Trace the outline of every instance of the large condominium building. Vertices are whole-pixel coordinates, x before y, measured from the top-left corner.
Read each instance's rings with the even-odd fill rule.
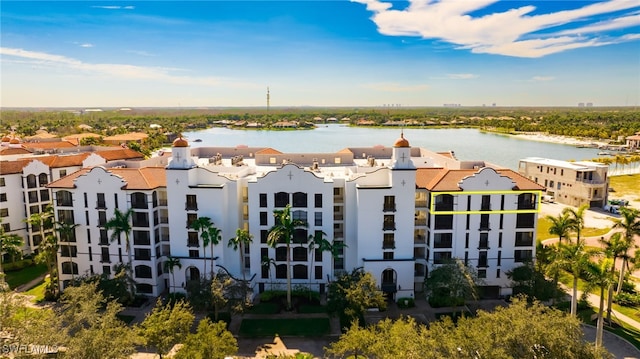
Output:
[[[10,139],[5,136],[0,147],[0,219],[5,233],[18,235],[26,241],[22,250],[23,254],[35,253],[44,235],[52,234],[53,224],[41,229],[39,225],[32,225],[25,222],[31,215],[43,212],[53,199],[47,184],[83,168],[117,163],[124,160],[136,160],[143,159],[143,155],[138,152],[118,147],[112,148],[83,148],[84,152],[78,152],[81,148],[75,147],[73,152],[66,154],[45,155],[39,150],[34,152],[31,148],[35,146],[43,147],[52,143],[34,144],[23,144],[15,138]]]
[[[609,182],[608,173],[608,165],[588,161],[572,162],[550,159],[533,157],[524,159],[519,162],[518,172],[527,178],[545,187],[546,194],[554,197],[554,201],[577,207],[587,203],[591,207],[604,207],[607,203]]]
[[[391,147],[348,148],[335,153],[283,153],[274,149],[241,146],[233,148],[211,147],[193,148],[182,138],[174,140],[167,168],[153,167],[125,168],[96,167],[82,169],[48,185],[53,191],[56,218],[77,224],[74,240],[63,244],[59,256],[61,285],[79,273],[111,273],[114,263],[131,263],[139,292],[156,296],[170,288],[181,292],[189,281],[206,276],[222,267],[236,277],[250,278],[255,293],[283,285],[287,271],[287,255],[291,258],[292,282],[322,292],[337,274],[361,267],[375,276],[383,291],[394,297],[410,297],[422,289],[422,284],[429,271],[447,259],[456,257],[477,268],[493,295],[505,295],[511,292],[505,273],[534,256],[537,205],[542,187],[510,170],[493,168],[481,161],[460,162],[450,153],[437,153],[411,146],[402,135]],[[268,232],[275,224],[274,211],[291,207],[292,217],[308,224],[297,229],[288,253],[285,244],[271,248],[267,243]],[[133,210],[129,248],[123,236],[114,242],[104,226],[116,208],[122,211]],[[205,248],[191,223],[201,217],[209,217],[221,234],[222,241],[211,248]],[[227,245],[238,229],[247,229],[254,241],[240,254]],[[322,236],[335,245],[344,247],[335,253],[309,250],[309,237]],[[174,268],[173,276],[166,272],[163,264],[169,256],[180,259],[182,268]],[[263,258],[270,258],[273,265],[263,266]]]

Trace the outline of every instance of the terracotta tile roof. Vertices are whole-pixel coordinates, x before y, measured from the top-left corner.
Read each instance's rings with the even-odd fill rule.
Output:
[[[143,168],[111,168],[105,169],[111,174],[116,175],[124,180],[126,184],[123,189],[130,190],[150,190],[162,187],[166,187],[166,170],[161,167],[147,167]],[[93,169],[85,168],[58,180],[50,183],[47,187],[52,188],[75,188],[75,180],[79,177],[85,175]]]
[[[42,142],[26,142],[22,143],[22,147],[29,149],[46,149],[67,148],[71,148],[76,146],[68,141],[56,141],[46,142]]]
[[[261,150],[256,152],[256,156],[258,154],[264,155],[275,154],[283,154],[283,153],[279,151],[272,148],[265,148]]]
[[[97,138],[101,137],[101,135],[93,133],[81,133],[79,134],[75,134],[64,137],[63,140],[67,141],[74,144],[75,145],[79,145],[79,143],[82,139],[87,138],[94,137],[92,138]]]
[[[146,133],[134,132],[135,133],[130,133],[111,136],[105,137],[102,139],[105,141],[136,141],[148,138],[148,136]]]
[[[121,159],[144,159],[144,155],[141,153],[128,148],[114,147],[114,150],[106,150],[96,151],[95,153],[99,155],[104,158],[108,161],[111,161]]]
[[[89,153],[79,153],[79,154],[56,156],[51,156],[53,161],[48,165],[52,168],[61,168],[75,166],[82,166],[83,161],[91,154]]]
[[[29,154],[33,152],[23,148],[18,148],[2,147],[2,149],[0,149],[0,155],[10,155],[25,154]]]
[[[33,160],[31,159],[20,159],[12,161],[0,161],[0,175],[5,175],[21,173],[23,168]]]
[[[468,169],[461,170],[438,168],[419,168],[416,173],[416,187],[423,188],[433,191],[460,191],[459,182],[465,178],[473,175],[480,170]],[[544,187],[509,169],[497,169],[496,172],[502,176],[510,178],[516,184],[513,190],[544,190]]]

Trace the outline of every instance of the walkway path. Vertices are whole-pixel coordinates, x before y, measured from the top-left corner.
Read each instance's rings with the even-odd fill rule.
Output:
[[[30,281],[24,284],[19,286],[14,289],[17,292],[24,292],[29,290],[36,286],[48,276],[47,272]]]

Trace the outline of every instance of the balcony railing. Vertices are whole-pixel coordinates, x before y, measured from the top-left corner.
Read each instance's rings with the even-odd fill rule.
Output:
[[[197,203],[186,202],[185,205],[185,210],[193,210],[197,211],[198,209]]]
[[[383,207],[383,212],[395,212],[396,210],[396,205],[394,204],[384,204]]]
[[[427,221],[426,217],[422,218],[416,218],[414,221],[414,225],[417,226],[426,226]]]
[[[418,200],[416,201],[415,202],[415,207],[426,207],[427,205],[427,201],[425,200]]]

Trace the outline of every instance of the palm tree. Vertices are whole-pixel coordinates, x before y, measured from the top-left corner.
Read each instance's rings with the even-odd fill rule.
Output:
[[[316,231],[314,235],[309,235],[308,249],[311,256],[311,260],[310,273],[309,278],[311,284],[311,279],[313,278],[315,257],[316,249],[320,249],[322,251],[326,251],[331,244],[325,237],[326,233],[322,231]]]
[[[164,270],[170,272],[172,277],[173,285],[175,288],[175,283],[174,268],[177,267],[181,270],[182,266],[179,258],[175,258],[171,256],[167,256],[167,260],[164,263]],[[170,284],[169,292],[171,293],[171,286]]]
[[[271,290],[273,290],[273,282],[271,279],[271,268],[272,264],[275,268],[276,267],[276,263],[274,259],[266,256],[264,256],[261,260],[261,265],[262,267],[266,267],[268,270],[268,275],[269,281],[271,285]]]
[[[211,278],[213,278],[214,272],[214,258],[213,254],[214,250],[214,246],[218,244],[222,241],[222,231],[216,227],[212,225],[209,229],[209,241],[211,252],[211,260],[210,258],[211,265],[211,269],[210,274]]]
[[[199,217],[191,223],[191,228],[199,232],[203,243],[203,253],[205,264],[203,270],[206,274],[206,249],[210,242],[210,228],[213,227],[213,223],[210,217]]]
[[[280,244],[284,243],[286,246],[286,259],[287,265],[286,269],[287,281],[287,309],[291,310],[291,275],[290,264],[291,260],[290,245],[293,239],[296,229],[300,227],[306,227],[307,223],[303,221],[292,218],[290,209],[292,207],[288,204],[283,210],[274,210],[275,224],[270,230],[267,237],[267,244],[273,248]]]
[[[244,261],[245,257],[244,248],[249,245],[252,241],[253,236],[249,232],[249,231],[244,229],[238,228],[236,231],[236,237],[229,239],[228,247],[232,247],[234,250],[239,251],[240,257],[241,270],[244,282],[246,282],[245,275],[245,265]]]
[[[15,234],[6,234],[0,225],[0,274],[4,273],[3,268],[2,262],[4,253],[11,255],[12,257],[21,252],[21,249],[24,244],[24,240],[19,235]],[[4,275],[1,275],[0,282],[4,280]]]
[[[571,304],[571,315],[575,317],[577,314],[577,302],[578,280],[581,275],[586,271],[586,268],[590,259],[590,254],[586,249],[583,241],[578,241],[577,243],[559,244],[558,247],[559,255],[557,259],[560,267],[570,273],[573,277],[573,282]]]
[[[585,216],[585,211],[589,208],[589,204],[584,204],[576,209],[572,207],[565,207],[562,212],[569,214],[572,220],[571,225],[571,229],[575,231],[577,237],[576,241],[579,242],[580,240],[581,231],[584,227],[585,223],[584,214]]]
[[[620,276],[618,281],[618,285],[616,289],[616,294],[620,293],[624,279],[624,273],[625,269],[628,265],[628,255],[627,253],[629,249],[638,247],[636,246],[634,238],[635,235],[640,235],[640,211],[624,207],[621,207],[620,212],[622,219],[616,220],[612,228],[622,229],[623,237],[626,249],[622,257],[623,261],[620,270]]]
[[[64,222],[55,222],[57,231],[59,236],[58,242],[70,242],[73,240],[75,243],[75,228],[79,226],[79,224],[76,224]],[[68,251],[69,257],[69,261],[72,262],[72,254],[70,246]],[[71,272],[72,278],[72,282],[74,279],[73,267]],[[55,260],[57,261],[57,255]],[[56,266],[57,269],[57,262]],[[56,250],[57,252],[57,247]]]
[[[600,260],[596,263],[589,261],[586,269],[590,284],[600,288],[600,298],[597,321],[596,336],[596,343],[595,341],[596,348],[600,348],[602,345],[602,340],[604,324],[603,312],[604,308],[604,296],[605,290],[611,286],[615,280],[611,275],[611,268],[613,265],[612,259],[604,257],[599,259]]]
[[[604,252],[607,257],[612,259],[613,263],[611,270],[611,276],[613,277],[615,274],[615,263],[617,259],[627,255],[628,248],[620,232],[616,232],[606,241],[603,236],[599,241],[602,245],[604,249]],[[613,298],[613,286],[610,286],[608,291],[607,310],[607,321],[611,326],[611,318]]]
[[[128,257],[128,264],[127,268],[130,273],[130,278],[133,278],[132,267],[133,266],[132,262],[133,260],[131,250],[130,235],[132,228],[131,219],[135,211],[131,208],[124,212],[121,212],[118,208],[114,208],[114,216],[106,222],[104,226],[106,230],[111,230],[112,233],[110,238],[112,242],[119,239],[121,234],[125,234],[125,244]],[[136,291],[133,287],[133,283],[130,284],[131,295]]]
[[[562,239],[565,238],[569,239],[569,232],[572,227],[572,221],[568,213],[564,212],[566,213],[562,213],[555,217],[548,214],[545,218],[552,222],[552,223],[549,229],[549,233],[558,236],[558,243],[562,243]]]
[[[33,213],[27,218],[24,221],[33,227],[38,227],[40,236],[40,241],[44,241],[45,237],[45,226],[53,217],[53,207],[47,205],[44,210],[45,211]],[[33,246],[36,246],[35,242]]]

